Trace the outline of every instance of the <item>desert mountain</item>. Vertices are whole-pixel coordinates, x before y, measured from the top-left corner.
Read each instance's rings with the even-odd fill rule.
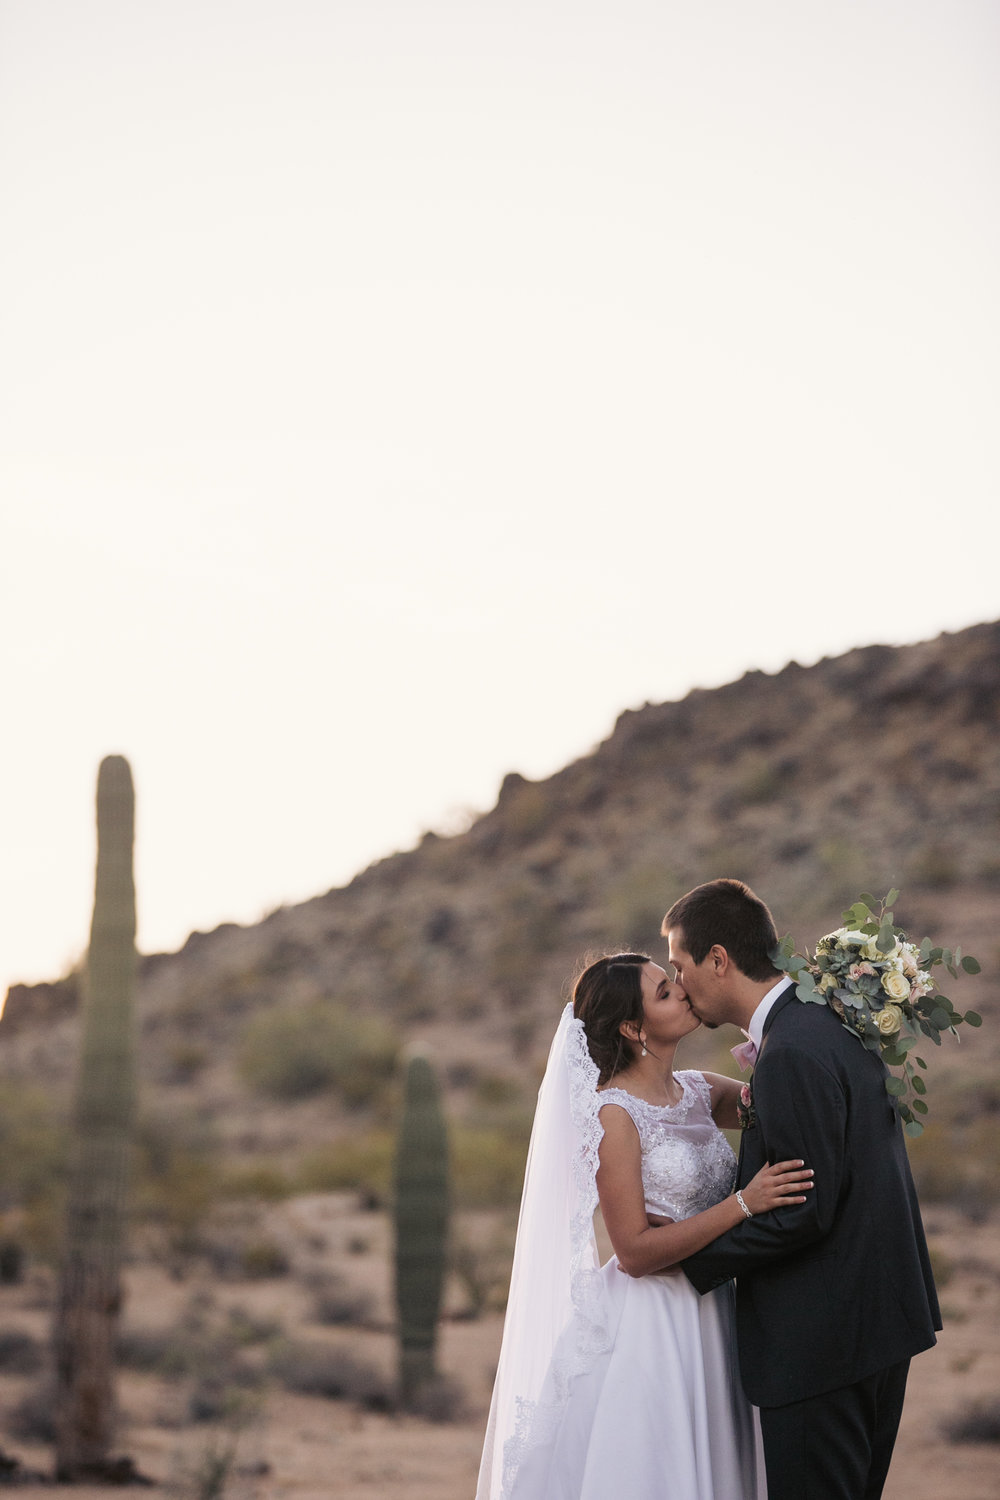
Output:
[[[962,1080],[979,1088],[999,1050],[994,999],[1000,871],[1000,622],[904,647],[871,646],[804,668],[792,662],[774,676],[752,671],[732,684],[622,714],[605,742],[549,779],[532,783],[512,772],[503,782],[496,806],[455,837],[426,836],[418,848],[375,863],[346,886],[273,913],[257,925],[194,933],[178,953],[150,955],[141,962],[140,1023],[145,1095],[162,1114],[201,1121],[229,1160],[289,1162],[305,1147],[374,1125],[381,1109],[356,1086],[288,1094],[287,1104],[262,1108],[246,1048],[269,1046],[263,1017],[299,1015],[305,1029],[330,1006],[400,1042],[423,1044],[439,1064],[456,1118],[471,1121],[500,1099],[526,1110],[574,967],[588,950],[629,945],[663,956],[660,919],[674,897],[700,880],[727,873],[746,879],[770,902],[780,929],[807,943],[838,922],[842,908],[861,890],[903,889],[896,921],[978,954],[985,974],[962,984],[952,998],[987,1014],[983,1031],[936,1056],[937,1077],[953,1094]],[[1,1031],[0,1078],[32,1080],[61,1095],[71,1074],[76,1048],[76,980],[71,976],[50,985],[13,987]],[[725,1055],[721,1039],[703,1036],[688,1057]]]

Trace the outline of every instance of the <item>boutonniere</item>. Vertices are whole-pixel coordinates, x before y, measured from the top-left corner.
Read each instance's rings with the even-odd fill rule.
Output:
[[[741,1086],[737,1102],[737,1112],[740,1131],[756,1128],[756,1115],[753,1105],[753,1098],[751,1084],[747,1083]]]

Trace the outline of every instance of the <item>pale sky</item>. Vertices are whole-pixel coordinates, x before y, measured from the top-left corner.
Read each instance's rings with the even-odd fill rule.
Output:
[[[342,884],[373,859],[490,806],[506,770],[543,777],[604,739],[621,709],[876,641],[904,643],[998,616],[1000,10],[989,0],[575,0],[0,0],[0,500],[3,538],[0,984],[57,975],[85,949],[92,897],[95,772],[104,753],[126,753],[137,781],[140,945],[148,952]]]

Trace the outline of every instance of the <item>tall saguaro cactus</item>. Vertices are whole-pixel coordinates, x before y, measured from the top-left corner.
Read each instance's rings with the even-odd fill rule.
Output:
[[[115,1419],[114,1338],[120,1304],[120,1270],[126,1223],[128,1174],[135,1107],[133,1012],[136,913],[133,875],[134,795],[130,767],[122,756],[109,756],[100,764],[97,789],[97,857],[94,907],[84,987],[83,1032],[74,1106],[64,1245],[54,1333],[56,1364],[56,1476],[61,1481],[97,1480],[122,1467],[110,1458]]]
[[[446,1263],[449,1204],[449,1168],[447,1133],[436,1076],[428,1060],[419,1056],[412,1059],[407,1068],[404,1107],[399,1132],[395,1171],[396,1291],[399,1324],[400,1390],[405,1405],[435,1375],[435,1350]]]

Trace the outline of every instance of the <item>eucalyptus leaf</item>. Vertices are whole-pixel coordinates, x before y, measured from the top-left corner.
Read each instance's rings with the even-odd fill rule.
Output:
[[[932,1025],[939,1031],[948,1029],[951,1024],[951,1019],[949,1013],[939,1006],[931,1014],[930,1020]]]
[[[887,1093],[895,1097],[901,1096],[906,1093],[907,1086],[904,1080],[894,1076],[892,1076],[886,1079],[885,1086]]]
[[[965,955],[961,961],[962,969],[969,974],[977,974],[981,972],[981,965],[972,955]]]
[[[899,890],[894,888],[887,895],[885,899],[885,907],[892,907],[898,899],[900,892]]]
[[[806,982],[801,982],[797,985],[796,994],[798,999],[803,1002],[812,1003],[825,1004],[825,997],[817,990],[811,980]]]
[[[927,1069],[927,1064],[925,1060],[918,1056],[914,1059],[922,1069]]]
[[[879,952],[883,954],[888,954],[893,949],[896,939],[891,925],[883,925],[879,930],[876,942],[876,946]]]
[[[863,904],[868,911],[877,905],[875,897],[867,892],[862,892],[858,898],[857,905]]]
[[[904,1125],[905,1134],[914,1139],[923,1133],[924,1126],[919,1121],[911,1120]]]
[[[964,1017],[965,1022],[975,1028],[981,1026],[982,1022],[982,1018],[980,1014],[974,1011],[967,1011]]]
[[[921,1076],[917,1075],[912,1077],[912,1086],[917,1094],[922,1095],[926,1093],[927,1087]]]
[[[921,1114],[928,1114],[928,1107],[927,1103],[920,1099],[914,1099],[912,1102],[912,1109]]]

